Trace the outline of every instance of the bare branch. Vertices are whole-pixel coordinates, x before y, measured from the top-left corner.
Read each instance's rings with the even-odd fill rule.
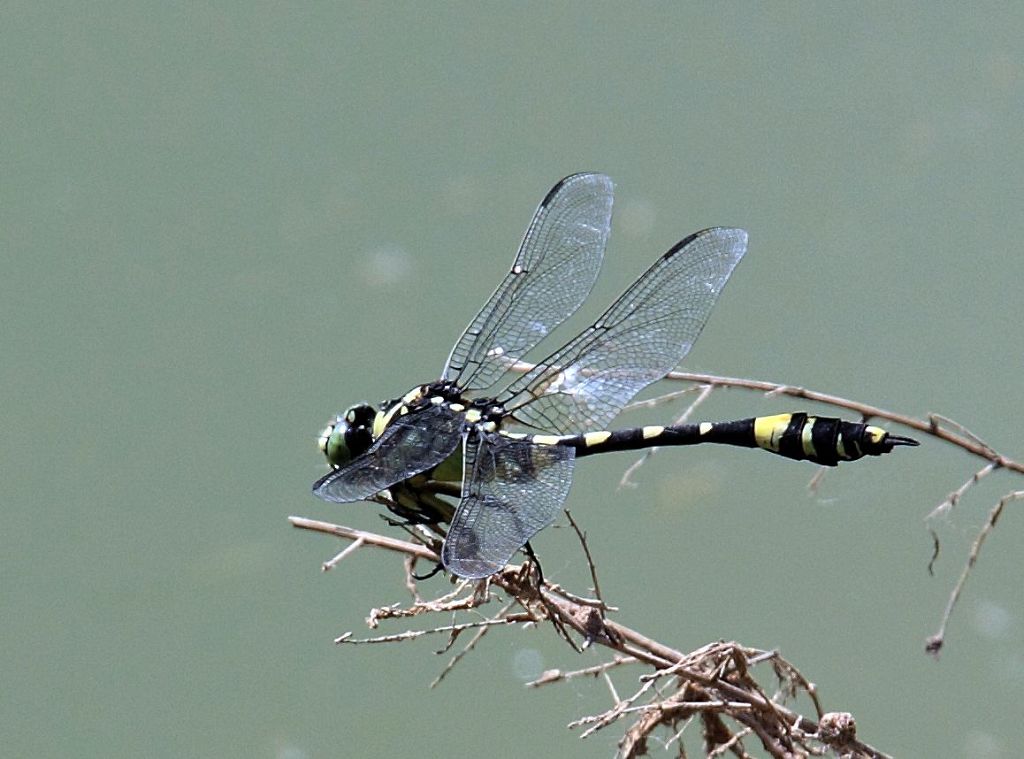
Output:
[[[322,571],[328,571],[341,562],[345,558],[363,545],[365,541],[363,537],[359,537],[350,545],[341,551],[332,558],[322,563]]]
[[[1024,500],[1024,490],[1012,492],[1004,496],[990,511],[986,521],[972,544],[968,558],[958,581],[951,594],[941,621],[939,631],[928,639],[926,643],[926,651],[932,655],[937,656],[944,644],[946,627],[966,581],[978,558],[982,547],[987,537],[994,529],[1005,507],[1009,502],[1017,500]]]
[[[430,684],[431,689],[435,688],[454,668],[476,645],[491,628],[489,627],[481,627],[474,635],[464,648],[451,658],[445,667]],[[506,617],[510,608],[516,603],[513,601],[505,605],[490,621],[500,620]],[[454,634],[449,645],[454,642],[455,638]]]
[[[595,666],[567,672],[559,670],[549,670],[543,673],[541,677],[536,680],[527,683],[527,687],[541,687],[549,684],[566,682],[575,678],[600,675],[614,668],[636,663],[634,657],[616,656],[609,661]]]
[[[607,606],[573,602],[572,595],[545,584],[536,587],[529,563],[509,567],[476,585],[460,581],[454,590],[428,601],[415,600],[407,609],[394,605],[372,610],[367,622],[372,629],[385,620],[408,619],[430,614],[474,614],[493,599],[492,589],[507,594],[506,604],[488,618],[439,625],[368,638],[354,638],[350,632],[337,637],[336,643],[354,645],[401,643],[436,634],[448,634],[447,651],[466,630],[475,632],[468,644],[450,659],[431,685],[439,685],[490,629],[548,621],[575,650],[582,648],[570,638],[575,634],[587,645],[603,646],[613,652],[610,660],[597,666],[568,672],[553,670],[529,684],[533,687],[563,682],[583,676],[605,677],[613,704],[606,711],[574,722],[570,727],[586,727],[583,738],[623,720],[633,719],[620,742],[620,757],[636,757],[646,752],[649,740],[663,729],[668,730],[668,743],[678,743],[681,755],[687,755],[682,743],[684,727],[695,719],[702,723],[706,756],[749,756],[742,743],[755,737],[772,757],[821,754],[828,745],[824,736],[831,734],[817,721],[792,710],[787,704],[803,693],[811,699],[818,715],[822,714],[814,688],[794,666],[773,652],[718,641],[686,654],[604,617]],[[294,526],[340,537],[362,546],[380,548],[418,558],[434,560],[433,553],[419,545],[337,525],[291,517]],[[641,674],[634,694],[622,699],[608,675],[641,664],[652,668],[649,674]],[[845,745],[848,756],[881,758],[886,756],[851,736]],[[755,676],[758,671],[776,680],[775,694],[769,696]]]
[[[297,528],[326,533],[338,537],[354,541],[361,540],[363,544],[385,549],[436,562],[440,559],[437,554],[424,546],[420,544],[408,542],[331,523],[295,516],[289,516],[288,521]]]
[[[946,499],[932,510],[926,517],[926,522],[938,517],[947,515],[957,504],[965,492],[972,486],[978,483],[981,479],[995,471],[996,467],[994,463],[989,462],[982,468],[976,472],[965,482],[959,487],[948,495]]]
[[[597,576],[596,568],[586,540],[586,535],[581,529],[573,518],[569,510],[565,509],[564,513],[571,526],[578,538],[585,555],[593,583],[592,587],[602,609],[606,608],[602,596]]]

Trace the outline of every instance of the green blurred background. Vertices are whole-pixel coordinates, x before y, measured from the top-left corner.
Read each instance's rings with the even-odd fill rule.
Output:
[[[426,687],[443,665],[439,638],[393,647],[335,648],[332,637],[362,625],[371,606],[405,600],[398,560],[363,550],[326,575],[318,568],[341,544],[287,526],[289,513],[384,530],[372,505],[329,506],[308,493],[323,466],[313,441],[328,415],[357,400],[379,401],[437,376],[453,340],[503,274],[536,203],[559,177],[580,170],[603,170],[617,181],[616,227],[589,317],[677,239],[707,225],[747,227],[751,248],[686,367],[803,385],[918,415],[934,410],[955,417],[1011,456],[1021,456],[1024,193],[1024,12],[1014,5],[766,4],[499,4],[45,3],[7,1],[0,10],[0,253],[0,370],[3,381],[0,754],[21,757],[272,757],[298,759],[344,756],[611,756],[618,730],[580,741],[564,724],[608,705],[605,685],[588,680],[531,692],[521,685],[541,668],[595,665],[601,653],[572,654],[549,630],[496,631],[434,692]],[[863,739],[898,756],[1013,757],[1024,742],[1024,612],[1019,505],[1012,508],[987,546],[937,663],[922,653],[986,509],[1020,479],[990,476],[939,529],[945,544],[934,579],[925,572],[931,544],[922,518],[980,465],[954,449],[926,439],[922,448],[830,472],[814,497],[805,488],[815,469],[755,453],[711,448],[668,452],[639,472],[637,489],[614,491],[632,456],[580,462],[570,505],[590,534],[607,598],[622,607],[619,620],[685,650],[720,637],[778,649],[817,683],[826,708],[853,711]],[[579,549],[567,530],[550,530],[536,541],[549,576],[582,578]],[[716,395],[704,412],[725,418],[797,407],[736,390]]]

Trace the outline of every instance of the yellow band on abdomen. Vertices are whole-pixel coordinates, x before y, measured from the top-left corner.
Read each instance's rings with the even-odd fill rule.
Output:
[[[756,444],[763,449],[775,452],[779,452],[782,436],[792,419],[792,414],[780,414],[771,416],[757,417],[754,421],[754,435]]]

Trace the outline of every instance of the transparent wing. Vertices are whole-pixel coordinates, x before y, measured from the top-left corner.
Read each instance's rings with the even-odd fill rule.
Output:
[[[461,443],[464,421],[462,415],[454,413],[445,405],[432,405],[396,418],[384,431],[365,453],[314,483],[313,493],[326,501],[344,503],[366,499],[398,482],[425,471],[447,459]]]
[[[611,179],[599,174],[575,174],[560,181],[541,202],[525,235],[511,270],[467,328],[452,350],[442,374],[442,379],[455,381],[465,390],[483,390],[494,385],[510,366],[570,315],[576,311],[588,295],[598,275],[610,229],[613,189]]]
[[[465,451],[464,493],[453,518],[442,551],[442,561],[445,567],[460,577],[475,579],[487,577],[503,568],[517,551],[538,532],[552,523],[560,511],[569,491],[575,452],[571,447],[538,445],[525,440],[515,440],[499,435],[468,438]]]
[[[661,378],[679,364],[701,332],[714,305],[733,270],[746,251],[747,233],[740,229],[714,228],[701,231],[677,243],[631,286],[593,325],[510,385],[498,398],[519,423],[561,435],[606,426],[641,389]]]

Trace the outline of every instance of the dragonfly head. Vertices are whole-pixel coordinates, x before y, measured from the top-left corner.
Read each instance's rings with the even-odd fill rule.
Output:
[[[339,468],[366,451],[373,441],[372,432],[373,422],[378,411],[368,404],[359,404],[351,407],[343,414],[336,415],[319,435],[318,443],[321,451],[333,468]]]

